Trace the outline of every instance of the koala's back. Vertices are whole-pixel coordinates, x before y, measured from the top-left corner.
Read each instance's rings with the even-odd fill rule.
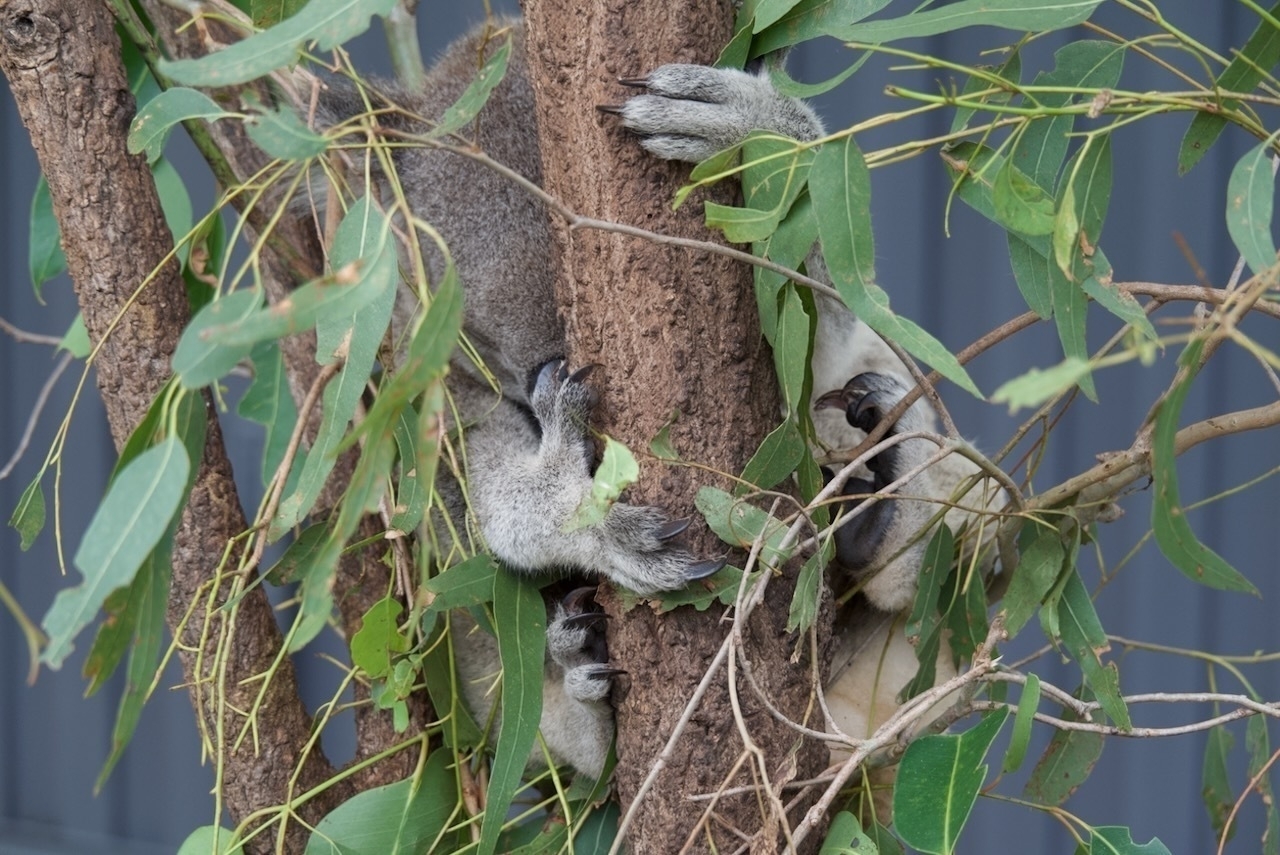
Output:
[[[564,353],[563,329],[556,311],[550,260],[551,237],[544,208],[532,195],[488,166],[458,153],[417,145],[396,151],[397,173],[414,214],[439,231],[452,256],[465,291],[465,331],[503,387],[504,394],[524,401],[531,371]],[[507,74],[491,95],[476,121],[459,131],[489,157],[537,184],[541,178],[534,103],[525,60],[523,25],[517,20],[502,20],[497,27],[478,27],[450,46],[431,67],[421,92],[386,82],[377,87],[393,101],[430,121],[438,120],[474,79],[483,63],[511,37],[511,53]],[[358,114],[365,108],[355,92],[337,92],[327,99],[327,108],[339,116]],[[397,115],[379,118],[381,124],[410,133],[426,133],[430,127]],[[443,259],[429,237],[422,242],[434,281],[443,273]],[[418,309],[417,299],[410,289],[401,289],[400,314],[407,316]]]

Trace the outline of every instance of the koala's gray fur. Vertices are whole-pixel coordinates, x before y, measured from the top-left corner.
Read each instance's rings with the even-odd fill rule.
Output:
[[[468,510],[490,551],[511,569],[534,573],[572,571],[601,575],[643,594],[674,588],[717,569],[722,562],[700,562],[670,542],[684,526],[656,509],[617,503],[600,525],[574,528],[567,524],[592,487],[587,425],[593,398],[580,375],[565,370],[563,326],[556,312],[546,214],[530,195],[502,176],[461,155],[426,147],[409,147],[396,153],[396,169],[415,214],[438,229],[451,251],[466,292],[465,333],[498,382],[495,390],[469,360],[458,357],[448,382],[465,438]],[[667,65],[638,80],[621,82],[646,90],[611,109],[649,151],[662,158],[698,161],[739,142],[756,129],[810,141],[823,137],[823,126],[807,104],[779,94],[765,75],[687,65]],[[815,401],[824,393],[839,406],[813,412],[820,438],[828,448],[851,448],[875,422],[868,416],[889,409],[910,385],[905,368],[883,342],[837,300],[819,294],[813,370]],[[900,492],[926,501],[880,501],[845,526],[837,555],[850,571],[864,577],[864,591],[871,604],[890,613],[910,606],[926,538],[916,536],[974,466],[955,455],[921,473]],[[600,772],[613,729],[612,711],[606,700],[611,670],[582,654],[583,641],[556,611],[552,614],[542,726],[551,755],[591,774]],[[534,182],[541,180],[536,127],[519,21],[509,22],[517,30],[509,70],[477,119],[477,147]],[[479,29],[454,44],[431,70],[422,92],[384,88],[387,98],[423,117],[439,117],[472,80],[483,48]],[[468,703],[483,717],[493,706],[486,691],[498,664],[493,638],[474,628],[456,637]],[[929,441],[908,440],[871,463],[869,477],[853,484],[871,493],[926,459],[935,450]],[[326,99],[327,123],[364,111],[364,101],[339,88]],[[935,416],[925,403],[917,402],[894,430],[929,429]],[[397,328],[406,330],[420,303],[412,288],[405,287],[398,302]],[[460,521],[464,512],[457,484],[443,485]],[[423,244],[435,278],[444,266],[433,245]],[[388,118],[402,130],[425,133],[428,128],[402,118]],[[816,250],[807,263],[811,276],[826,276]],[[992,494],[969,500],[983,508],[998,500]],[[896,692],[916,670],[913,657],[907,674],[891,691]],[[953,511],[948,522],[959,523],[965,512]],[[862,386],[843,388],[856,375]]]

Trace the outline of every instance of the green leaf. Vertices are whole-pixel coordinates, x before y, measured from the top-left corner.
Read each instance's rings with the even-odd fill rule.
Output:
[[[793,204],[787,215],[766,241],[758,242],[752,247],[755,253],[793,270],[798,270],[805,261],[818,239],[818,225],[810,195],[801,195]],[[781,289],[788,280],[783,275],[761,267],[756,267],[754,285],[762,329],[767,341],[772,345],[776,343]],[[806,355],[799,368],[803,370],[807,365],[810,343],[805,341]],[[775,365],[780,367],[775,349]],[[796,347],[791,342],[788,347]]]
[[[365,31],[372,15],[387,16],[398,0],[311,0],[298,13],[269,29],[201,58],[172,61],[160,59],[159,71],[177,84],[213,88],[247,83],[295,62],[309,45],[321,52],[330,50]]]
[[[761,490],[771,489],[791,474],[799,463],[807,448],[795,422],[788,419],[768,434],[759,448],[745,466],[741,478]],[[739,489],[745,491],[746,487],[742,485]]]
[[[193,207],[184,181],[170,162],[165,159],[161,159],[152,164],[151,169],[157,192],[168,228],[173,236],[179,262],[185,267],[190,254],[190,243],[183,240],[193,229]]]
[[[237,406],[237,415],[266,427],[261,475],[263,484],[268,484],[283,460],[293,430],[297,420],[297,410],[288,382],[279,345],[272,340],[254,345],[249,355],[253,368],[253,379]],[[298,454],[303,456],[304,450],[300,448]],[[293,471],[301,471],[296,465]]]
[[[1224,832],[1228,842],[1235,834],[1235,825],[1227,827],[1226,822],[1231,813],[1236,800],[1231,784],[1231,774],[1228,769],[1228,757],[1234,744],[1234,737],[1224,724],[1210,729],[1207,739],[1202,774],[1202,797],[1214,831],[1214,839],[1222,841]]]
[[[65,350],[75,358],[80,359],[86,359],[92,350],[92,345],[85,327],[82,314],[78,312],[73,320],[71,325],[58,345],[58,349]]]
[[[1199,370],[1203,340],[1194,340],[1182,353],[1178,362],[1187,373],[1160,405],[1152,438],[1152,476],[1155,487],[1152,509],[1152,528],[1161,552],[1188,578],[1214,589],[1236,591],[1260,595],[1252,583],[1212,550],[1198,540],[1186,519],[1179,493],[1175,443],[1178,421],[1191,384]]]
[[[360,402],[374,360],[392,315],[398,277],[398,261],[389,237],[387,219],[365,198],[354,204],[338,228],[330,258],[336,270],[359,262],[361,282],[353,288],[367,292],[360,301],[345,305],[342,315],[317,319],[317,357],[327,362],[340,350],[347,356],[341,371],[324,389],[320,426],[299,477],[296,489],[283,500],[268,532],[273,541],[298,523],[312,508],[333,467],[345,430]]]
[[[1276,248],[1272,233],[1273,197],[1275,192],[1271,158],[1275,134],[1245,154],[1232,170],[1227,189],[1226,221],[1229,233],[1238,250],[1256,275],[1273,266],[1276,261]]]
[[[132,647],[126,672],[126,685],[121,696],[113,729],[111,750],[95,782],[94,793],[99,794],[135,733],[145,703],[149,699],[166,630],[165,619],[170,587],[172,542],[176,524],[176,517],[164,538],[140,568],[130,586],[131,594],[129,608],[135,611],[132,633]]]
[[[890,0],[803,0],[793,4],[767,26],[757,24],[754,28],[758,35],[751,43],[751,56],[758,56],[819,37],[829,35],[832,27],[842,23],[850,23],[861,20],[887,6]]]
[[[43,529],[46,518],[46,508],[41,483],[44,472],[43,468],[24,490],[8,524],[19,532],[20,538],[20,550],[27,551]]]
[[[803,631],[811,627],[816,619],[821,597],[822,574],[834,555],[834,544],[828,540],[820,550],[811,555],[804,563],[798,576],[789,611],[786,627],[786,632]]]
[[[1037,32],[1066,28],[1084,22],[1103,0],[961,0],[943,7],[914,12],[896,19],[880,20],[830,28],[829,34],[842,40],[878,44],[909,38],[932,36],[972,26],[993,26],[1016,31]]]
[[[476,606],[492,601],[495,595],[495,581],[501,571],[492,557],[486,554],[479,554],[451,567],[427,581],[426,587],[429,613]]]
[[[254,26],[259,29],[266,29],[296,14],[305,4],[305,0],[250,0],[251,16]]]
[[[1171,855],[1170,851],[1158,838],[1154,838],[1146,844],[1140,845],[1133,842],[1130,828],[1110,826],[1112,827],[1096,827],[1091,829],[1091,842],[1087,855]]]
[[[1044,235],[1054,232],[1054,199],[1028,177],[1009,160],[1005,160],[1003,166],[996,172],[992,189],[992,201],[995,215],[1001,224],[1010,230],[1029,235]]]
[[[1132,327],[1143,338],[1154,343],[1158,338],[1155,329],[1142,307],[1133,296],[1114,287],[1108,274],[1104,280],[1096,276],[1088,276],[1081,285],[1084,293],[1108,311]],[[1096,262],[1102,258],[1100,252],[1095,260],[1095,267],[1099,266]]]
[[[266,574],[266,578],[274,585],[284,585],[307,576],[321,552],[329,531],[328,521],[315,522],[303,530]]]
[[[1253,90],[1280,61],[1280,32],[1269,19],[1261,19],[1239,54],[1235,56],[1217,79],[1216,88],[1223,91],[1244,93]],[[1222,99],[1215,110],[1196,113],[1186,132],[1179,149],[1178,162],[1179,174],[1186,174],[1211,147],[1228,123],[1227,113],[1240,108],[1240,103],[1233,99]],[[1276,3],[1269,12],[1272,18],[1280,16],[1280,3]]]
[[[780,546],[787,529],[783,523],[762,510],[721,490],[710,487],[704,487],[699,490],[695,502],[696,507],[703,515],[712,531],[729,545],[749,550],[757,537],[764,536],[759,559],[764,566],[774,568],[781,567],[790,556],[793,549],[781,550]]]
[[[801,0],[760,0],[755,9],[753,24],[753,32],[759,33],[768,27],[774,24],[793,8],[800,4]]]
[[[410,779],[364,791],[342,803],[317,824],[305,848],[305,855],[412,855],[433,850],[432,845],[444,834],[447,823],[459,800],[452,752],[434,749],[426,760],[419,780]]]
[[[776,372],[782,389],[786,412],[792,421],[808,414],[806,408],[812,383],[810,365],[815,322],[813,315],[806,310],[805,301],[798,292],[796,285],[786,284],[783,289],[774,346],[774,359]]]
[[[1078,246],[1077,241],[1080,231],[1080,225],[1076,212],[1074,183],[1067,183],[1060,199],[1052,224],[1052,243],[1055,263],[1062,272],[1069,276],[1072,268],[1074,253]]]
[[[397,620],[403,609],[402,605],[392,597],[385,597],[372,605],[363,616],[361,626],[352,636],[350,644],[352,663],[373,678],[383,677],[390,673],[393,655],[404,653],[409,649],[409,641],[400,632]]]
[[[213,825],[198,828],[185,839],[178,850],[178,855],[242,855],[243,850],[240,844],[231,845],[235,835],[233,831]]]
[[[502,711],[496,750],[492,764],[479,845],[480,855],[491,855],[495,850],[497,840],[536,738],[542,710],[542,689],[546,635],[546,606],[534,579],[500,571],[494,578],[494,619],[502,668]]]
[[[818,220],[824,255],[832,280],[849,308],[875,331],[899,344],[913,355],[929,364],[958,385],[980,398],[981,393],[955,357],[935,339],[911,321],[896,316],[889,308],[888,295],[874,283],[874,248],[870,218],[870,175],[860,152],[851,138],[825,146],[816,157],[810,177],[810,190]]]
[[[206,305],[191,321],[183,332],[172,358],[172,367],[184,388],[191,390],[199,389],[222,378],[252,352],[252,344],[239,344],[227,345],[211,340],[210,331],[229,325],[234,325],[255,315],[262,301],[262,293],[251,289],[234,291]]]
[[[56,671],[71,652],[73,639],[94,616],[112,590],[130,583],[138,569],[163,535],[180,506],[190,467],[185,449],[177,438],[170,437],[136,457],[115,479],[89,525],[73,561],[85,578],[81,585],[60,592],[41,623],[50,640],[41,660]]]
[[[1122,71],[1125,48],[1113,43],[1087,40],[1070,43],[1054,53],[1055,67],[1052,71],[1038,74],[1034,81],[1036,86],[1081,89],[1114,88]],[[1054,192],[1058,171],[1066,156],[1075,119],[1074,115],[1067,113],[1031,122],[1020,136],[1012,158],[1018,168],[1046,192]],[[1045,92],[1036,99],[1044,108],[1059,108],[1068,105],[1074,96],[1069,92]]]
[[[132,121],[127,139],[127,149],[132,154],[145,153],[149,163],[159,159],[168,137],[174,126],[182,122],[193,119],[216,119],[240,115],[227,111],[207,95],[194,89],[181,87],[175,87],[162,92],[144,105]]]
[[[1015,49],[1009,55],[1005,62],[998,66],[978,67],[987,72],[987,75],[971,74],[967,80],[961,94],[964,100],[972,102],[975,95],[992,89],[995,84],[989,78],[994,76],[1008,83],[1007,87],[982,96],[980,104],[1003,105],[1010,101],[1021,80],[1021,53]],[[975,107],[966,107],[956,106],[950,132],[954,134],[964,129],[970,120],[979,110]]]
[[[473,121],[489,98],[492,91],[503,79],[507,72],[513,37],[508,33],[505,39],[486,61],[475,78],[471,81],[461,97],[444,112],[439,121],[429,134],[433,139],[456,132]]]
[[[628,448],[610,437],[605,437],[605,445],[600,464],[593,475],[591,493],[585,497],[565,527],[569,531],[600,524],[626,488],[635,483],[639,475],[638,463]]]
[[[986,754],[1008,715],[1007,708],[984,715],[976,726],[962,734],[924,736],[911,743],[903,756],[893,795],[893,811],[896,829],[904,842],[922,852],[934,855],[947,855],[955,851],[956,842],[975,802],[988,770],[984,761]]]
[[[1019,537],[1019,561],[1001,604],[1005,617],[1005,625],[1010,636],[1016,636],[1039,608],[1055,585],[1063,571],[1066,552],[1057,529],[1034,518],[1025,522]]]
[[[288,106],[275,110],[266,110],[251,117],[246,123],[246,130],[250,138],[270,157],[285,160],[301,161],[322,154],[327,148],[327,139],[311,130]]]
[[[1132,724],[1119,687],[1118,671],[1114,662],[1103,665],[1099,654],[1109,651],[1110,645],[1088,592],[1077,572],[1071,572],[1068,576],[1059,605],[1059,622],[1063,644],[1080,665],[1087,685],[1097,697],[1103,709],[1116,725],[1125,730],[1132,729]]]
[[[29,221],[29,270],[36,299],[42,301],[42,287],[44,283],[66,270],[66,259],[62,249],[59,225],[53,211],[47,183],[42,174],[33,193]]]
[[[1008,404],[1011,415],[1024,408],[1036,407],[1074,386],[1090,373],[1091,369],[1088,362],[1075,356],[1069,356],[1057,365],[1047,369],[1032,368],[1025,373],[1004,383],[991,394],[990,401],[995,404]]]
[[[1040,679],[1034,674],[1028,674],[1020,696],[1009,746],[1006,751],[1001,770],[1006,774],[1017,771],[1021,766],[1025,758],[1031,735],[1034,716],[1038,706],[1041,692]]]
[[[832,820],[818,855],[878,855],[879,849],[863,831],[857,819],[847,811],[839,811]]]
[[[1023,791],[1024,797],[1040,805],[1059,806],[1067,800],[1091,773],[1099,758],[1103,748],[1103,735],[1095,732],[1057,730],[1051,738],[1049,745],[1037,763]]]

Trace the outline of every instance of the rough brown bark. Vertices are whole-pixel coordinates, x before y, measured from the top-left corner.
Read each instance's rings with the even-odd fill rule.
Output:
[[[307,214],[300,217],[286,215],[271,223],[272,234],[263,254],[263,284],[270,300],[277,303],[288,297],[294,287],[325,269],[322,248]],[[347,639],[358,630],[369,607],[387,593],[391,573],[382,559],[383,544],[343,555],[336,573],[334,587],[340,625]],[[404,734],[395,732],[391,713],[368,704],[368,687],[359,681],[354,685],[356,748],[353,765],[385,751],[429,723],[431,715],[425,696],[410,701],[410,725]],[[207,18],[201,27],[191,26],[191,15],[160,0],[141,0],[142,6],[168,52],[175,58],[201,57],[209,48],[200,38],[205,31],[226,44],[234,41],[240,34]],[[265,166],[269,159],[248,137],[242,122],[218,122],[203,128],[218,149],[219,167],[230,173],[218,176],[222,182],[247,180]],[[293,398],[299,405],[321,370],[315,359],[316,338],[312,330],[280,340]],[[351,792],[403,780],[413,773],[418,761],[417,751],[403,751],[350,776]],[[316,505],[320,508],[333,508],[343,495],[360,452],[354,448],[340,457]],[[270,205],[242,211],[252,232],[269,226]],[[314,408],[308,428],[308,441],[320,424],[320,408]],[[365,540],[381,528],[366,521],[359,538]],[[238,93],[220,91],[219,98],[234,98]]]
[[[768,349],[760,335],[748,269],[727,259],[598,231],[559,231],[559,302],[565,310],[571,363],[601,365],[594,376],[603,390],[602,428],[642,456],[642,482],[631,491],[633,499],[666,507],[675,516],[693,514],[696,489],[711,479],[704,470],[661,465],[643,456],[651,439],[675,412],[679,414],[670,434],[681,457],[737,474],[778,416],[778,399]],[[530,68],[537,98],[545,188],[580,214],[643,227],[666,234],[707,239],[698,198],[674,213],[670,207],[673,192],[687,177],[687,167],[656,161],[594,106],[616,103],[629,94],[617,78],[636,77],[664,62],[710,62],[730,36],[734,8],[730,2],[629,3],[624,0],[525,0]],[[609,639],[611,658],[630,673],[630,688],[618,702],[618,787],[624,811],[628,809],[727,632],[718,610],[681,609],[661,616],[641,607],[623,615],[614,601]],[[729,774],[744,749],[730,710],[726,677],[720,674],[653,790],[640,803],[628,837],[636,853],[675,853],[692,837],[692,851],[733,851],[742,843],[725,826],[751,834],[766,829],[756,844],[768,852],[777,826],[765,820],[766,802],[754,795],[722,800],[709,824],[697,827],[707,803],[686,800],[691,795],[758,783],[751,761]],[[783,634],[791,584],[780,578],[751,621],[747,650],[775,705],[801,721],[808,696],[807,665],[787,662],[796,642]],[[795,733],[775,722],[745,687],[739,692],[751,737],[766,751],[770,775],[776,783],[797,741]],[[794,760],[801,778],[823,767],[826,749],[807,743]],[[689,537],[694,549],[711,556],[724,550],[711,534],[702,530]]]
[[[0,0],[0,63],[47,178],[79,304],[92,341],[105,341],[96,361],[97,378],[115,443],[121,446],[170,375],[169,360],[188,315],[184,288],[177,265],[159,265],[172,244],[145,159],[126,153],[125,139],[135,108],[119,58],[119,45],[106,4],[81,0]],[[200,686],[207,701],[221,612],[209,617],[215,629],[202,641],[199,636],[209,600],[201,594],[231,537],[247,529],[213,408],[209,407],[210,429],[197,481],[176,537],[168,623],[177,628],[192,600],[199,602],[181,634],[181,660],[188,685]],[[292,665],[286,658],[276,670],[271,688],[258,708],[256,734],[237,751],[223,748],[224,797],[232,816],[239,819],[260,808],[283,802],[334,774],[319,750],[301,754],[312,723],[297,694]],[[220,711],[229,739],[245,722],[238,710],[251,709],[259,689],[256,677],[272,667],[282,643],[265,593],[257,586],[241,599],[222,677],[228,698],[221,708],[197,702],[197,713],[213,733]],[[314,822],[348,793],[338,785],[298,810],[301,816]],[[289,851],[301,851],[306,829],[293,822],[285,843]],[[246,847],[260,852],[272,848],[269,835]],[[223,603],[231,584],[223,583],[213,605]],[[159,267],[157,275],[135,298],[134,291]],[[299,780],[289,783],[301,763]]]

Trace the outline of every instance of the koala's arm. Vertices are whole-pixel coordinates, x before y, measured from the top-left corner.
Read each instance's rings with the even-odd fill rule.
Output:
[[[470,506],[490,551],[511,569],[528,572],[571,570],[600,575],[644,595],[683,587],[687,582],[712,574],[725,565],[723,560],[700,561],[671,543],[687,526],[687,520],[670,520],[656,508],[615,502],[599,524],[575,525],[576,514],[592,492],[591,449],[585,432],[594,398],[581,373],[570,374],[558,360],[538,370],[530,396],[530,410],[469,383],[454,383],[453,390],[460,399],[477,396],[468,409],[484,412],[465,433]]]

